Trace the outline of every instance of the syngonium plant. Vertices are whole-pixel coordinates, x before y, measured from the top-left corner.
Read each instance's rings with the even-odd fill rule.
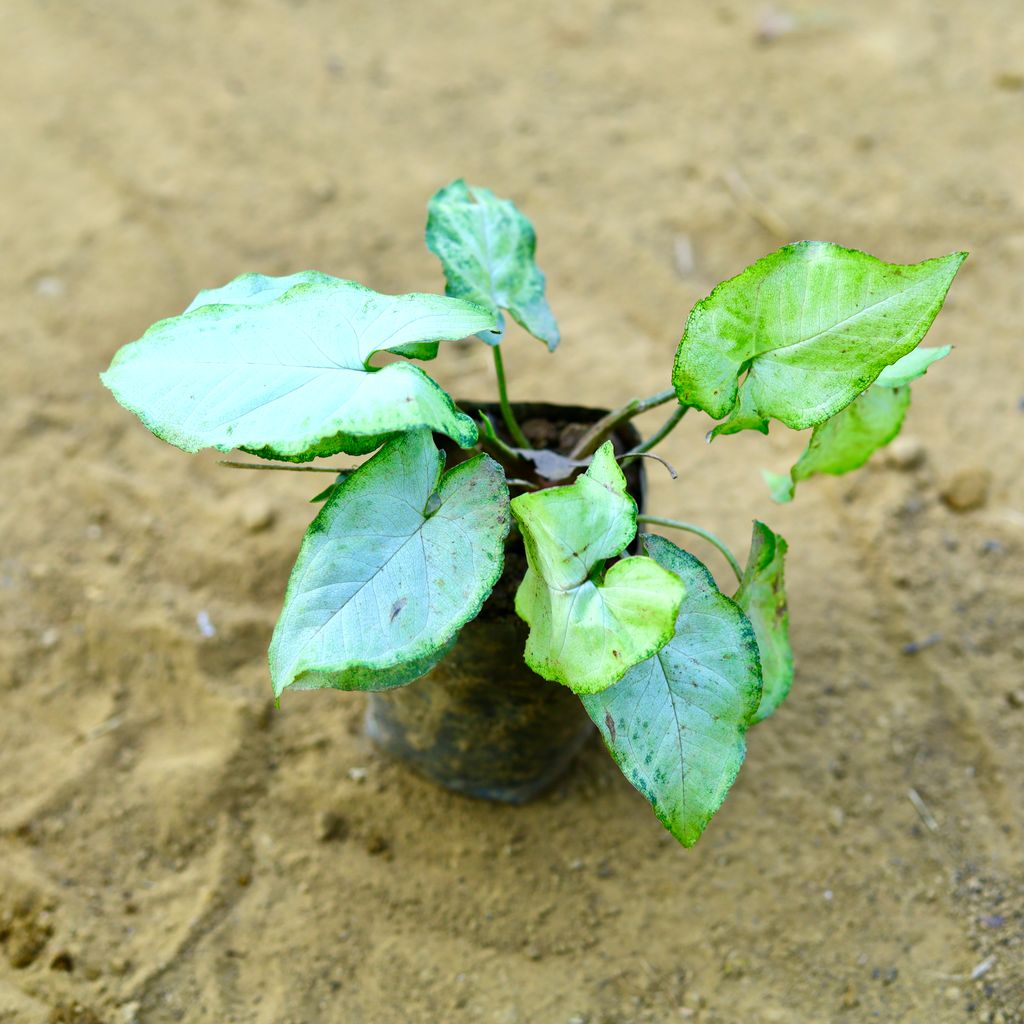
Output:
[[[693,308],[677,347],[670,387],[648,398],[633,399],[589,426],[568,453],[533,449],[509,402],[502,359],[507,314],[552,351],[560,340],[535,255],[535,230],[512,202],[457,179],[431,198],[425,239],[445,269],[446,294],[384,295],[313,270],[279,278],[250,273],[199,295],[182,314],[159,322],[118,352],[102,381],[158,437],[188,452],[238,449],[264,459],[300,463],[339,453],[371,457],[333,481],[302,543],[268,653],[274,694],[301,689],[381,690],[413,683],[436,665],[478,613],[502,572],[509,529],[522,535],[528,563],[514,609],[530,628],[523,657],[531,670],[576,692],[627,779],[649,800],[662,823],[687,847],[695,842],[732,784],[744,758],[746,729],[773,713],[789,691],[794,673],[783,578],[786,542],[757,520],[745,568],[713,533],[679,520],[638,514],[622,465],[647,454],[694,408],[717,420],[709,438],[752,428],[767,434],[770,419],[811,434],[806,449],[786,475],[765,474],[776,501],[790,501],[797,482],[818,473],[842,474],[858,467],[898,433],[910,401],[910,384],[951,348],[919,348],[966,253],[899,266],[835,244],[810,240],[784,246],[721,284]],[[440,342],[475,335],[492,349],[504,431],[476,409],[464,410],[416,363],[436,357]],[[738,579],[728,596],[700,561],[664,537],[637,533],[639,524],[676,528],[702,536],[721,551]],[[662,404],[672,413],[648,441],[617,455],[609,437],[630,418]],[[438,434],[470,454],[447,471]],[[405,358],[372,366],[378,352]]]

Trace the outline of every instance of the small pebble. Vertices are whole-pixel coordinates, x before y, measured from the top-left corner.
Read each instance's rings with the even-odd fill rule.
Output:
[[[1011,70],[1001,70],[994,75],[993,80],[996,87],[1007,91],[1020,91],[1024,90],[1024,74]]]
[[[47,275],[39,278],[35,284],[35,290],[37,294],[45,298],[52,299],[63,297],[67,291],[65,283],[61,278]]]
[[[927,453],[925,448],[921,441],[911,436],[899,436],[888,446],[886,460],[889,465],[898,470],[907,471],[918,468],[924,463]]]
[[[322,842],[340,841],[346,838],[349,831],[348,823],[342,816],[333,811],[323,811],[316,817],[316,830],[317,838]]]
[[[71,973],[74,969],[74,959],[71,953],[66,950],[62,950],[53,957],[50,963],[50,969],[56,971]]]
[[[676,269],[681,277],[686,278],[692,277],[696,269],[696,261],[692,241],[688,235],[681,235],[676,238],[674,244],[674,260]]]
[[[942,499],[949,508],[957,512],[964,512],[981,508],[986,503],[991,482],[991,473],[987,468],[974,467],[957,472],[949,478],[941,492]]]
[[[389,841],[383,836],[379,834],[373,834],[368,839],[365,845],[367,853],[373,856],[379,856],[388,860],[392,859],[391,847]]]
[[[934,633],[920,640],[910,641],[901,648],[903,655],[915,655],[921,651],[937,644],[942,640],[941,634]]]
[[[249,533],[258,533],[264,531],[273,525],[276,519],[276,511],[268,504],[259,500],[246,502],[239,514],[239,522]]]

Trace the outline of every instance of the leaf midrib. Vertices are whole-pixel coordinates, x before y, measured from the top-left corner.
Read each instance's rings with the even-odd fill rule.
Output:
[[[932,274],[922,278],[907,287],[892,293],[862,308],[807,337],[785,344],[755,352],[751,358],[755,359],[767,357],[777,352],[790,351],[805,345],[809,345],[834,332],[854,322],[862,316],[931,282],[936,275]],[[808,289],[805,282],[803,301],[805,301]],[[902,332],[901,336],[905,336],[907,332]],[[920,321],[920,316],[915,323]]]

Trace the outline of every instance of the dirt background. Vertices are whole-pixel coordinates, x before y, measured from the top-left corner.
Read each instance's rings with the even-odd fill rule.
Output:
[[[0,1022],[547,1023],[551,1024],[1024,1021],[1024,373],[1019,295],[1024,264],[1024,21],[1018,1],[889,0],[789,6],[631,0],[473,4],[432,2],[5,0],[0,11],[0,340],[3,356],[0,694]],[[441,290],[440,270],[421,242],[426,198],[458,174],[516,198],[535,221],[564,342],[554,361],[531,339],[510,339],[506,355],[514,397],[608,404],[664,387],[687,310],[717,282],[783,241],[819,236],[908,262],[966,247],[973,252],[930,339],[958,350],[916,387],[907,430],[924,448],[916,469],[881,458],[856,478],[809,482],[789,508],[769,503],[757,467],[784,468],[803,441],[784,432],[701,443],[706,424],[694,416],[664,447],[681,479],[653,478],[653,509],[707,523],[744,551],[753,514],[787,536],[798,681],[785,709],[751,735],[748,761],[730,798],[694,851],[678,849],[596,743],[548,798],[518,810],[444,794],[374,754],[362,737],[360,697],[306,693],[271,710],[264,652],[310,506],[308,476],[236,473],[162,445],[109,399],[96,378],[118,346],[238,272],[318,268],[386,291]],[[456,394],[486,395],[493,385],[483,346],[448,346],[435,369]],[[940,495],[958,473],[988,468],[992,479],[979,508],[953,512]]]

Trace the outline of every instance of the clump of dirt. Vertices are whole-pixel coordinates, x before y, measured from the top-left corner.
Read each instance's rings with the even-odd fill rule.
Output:
[[[52,912],[30,896],[22,896],[0,911],[0,943],[10,965],[16,969],[28,968],[43,953],[53,933]]]

